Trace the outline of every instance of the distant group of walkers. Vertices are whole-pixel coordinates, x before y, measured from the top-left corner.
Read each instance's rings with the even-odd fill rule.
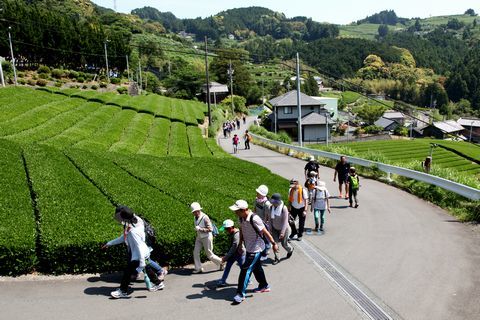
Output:
[[[190,205],[190,211],[194,218],[193,228],[196,234],[193,256],[194,265],[193,274],[204,273],[200,256],[203,248],[207,258],[223,271],[223,275],[217,282],[217,287],[227,286],[227,280],[232,267],[236,262],[240,267],[240,273],[238,278],[236,294],[233,298],[233,303],[238,304],[245,300],[246,292],[252,273],[259,284],[254,293],[265,293],[271,290],[263,269],[263,262],[267,260],[271,250],[273,254],[272,265],[279,264],[279,243],[286,252],[286,260],[292,256],[294,249],[290,242],[295,239],[301,241],[305,231],[305,225],[308,209],[313,213],[316,232],[323,232],[325,223],[324,215],[327,210],[330,214],[330,194],[324,181],[319,180],[319,164],[312,156],[304,167],[306,180],[303,187],[298,179],[291,179],[288,194],[288,201],[284,202],[280,193],[274,193],[269,197],[269,188],[265,185],[261,185],[255,190],[256,194],[251,210],[246,200],[238,200],[228,208],[239,218],[237,227],[232,219],[225,220],[219,230],[197,201]],[[119,206],[115,212],[115,219],[123,225],[123,232],[121,236],[105,244],[103,248],[125,243],[128,249],[128,259],[119,288],[111,293],[112,298],[124,298],[129,296],[129,288],[131,281],[136,280],[142,272],[149,291],[158,291],[165,287],[164,282],[167,271],[149,256],[152,250],[149,240],[151,227],[147,220],[134,213],[129,207]],[[359,179],[355,169],[347,161],[343,155],[335,168],[334,182],[338,177],[340,198],[344,197],[342,191],[345,190],[345,197],[349,199],[351,208],[355,200],[355,207],[358,207],[358,199]],[[229,250],[222,258],[213,252],[213,237],[220,231],[226,231],[231,241]],[[295,224],[298,216],[298,228]]]
[[[224,138],[230,138],[231,136],[231,132],[235,130],[240,130],[241,128],[241,119],[240,117],[236,117],[234,120],[230,120],[223,123],[222,127],[223,133]],[[243,125],[246,125],[246,117],[244,114],[242,118],[243,120]]]

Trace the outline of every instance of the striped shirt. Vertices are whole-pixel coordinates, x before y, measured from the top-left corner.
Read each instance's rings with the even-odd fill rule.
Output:
[[[240,227],[245,245],[246,252],[250,253],[254,253],[261,252],[265,249],[265,243],[263,239],[259,233],[261,234],[264,227],[263,221],[261,219],[258,215],[253,214],[253,212],[249,210],[248,214],[246,219],[240,218]],[[255,226],[255,230],[252,225],[251,219],[253,219],[253,225]]]

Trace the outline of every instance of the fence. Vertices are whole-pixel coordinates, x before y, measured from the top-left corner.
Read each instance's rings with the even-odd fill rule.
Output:
[[[389,180],[392,173],[400,176],[434,185],[444,189],[458,194],[472,200],[480,200],[480,190],[436,176],[417,171],[395,166],[385,164],[364,159],[348,156],[349,162],[358,165],[365,167],[375,167],[387,174]],[[264,143],[316,156],[321,157],[338,160],[340,159],[341,155],[334,153],[318,150],[292,145],[275,141],[253,134],[252,135],[255,139]]]

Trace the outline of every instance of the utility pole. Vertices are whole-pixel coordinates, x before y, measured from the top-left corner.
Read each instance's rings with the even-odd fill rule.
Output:
[[[17,84],[17,77],[16,68],[16,64],[13,51],[13,48],[11,34],[10,29],[11,31],[11,27],[8,27],[8,32],[9,40],[11,55],[12,63],[14,74],[14,81],[15,87]]]
[[[141,59],[139,59],[139,66],[138,64],[139,73],[140,89],[140,91],[143,90],[143,83],[142,72],[141,63]]]
[[[232,117],[235,114],[234,109],[233,92],[233,76],[234,70],[232,68],[232,64],[230,59],[229,64],[228,74],[230,78],[230,87],[231,95],[231,99]]]
[[[126,59],[127,73],[128,80],[129,82],[131,81],[130,76],[129,62],[128,55],[126,55]]]
[[[210,92],[209,74],[208,67],[208,47],[207,36],[205,36],[205,56],[206,84],[207,97],[208,112],[208,116],[209,126],[210,126],[212,121],[211,114]]]
[[[2,87],[5,87],[5,82],[4,77],[2,64],[2,60],[0,58],[0,76]]]
[[[109,68],[108,61],[107,44],[108,40],[109,39],[105,40],[104,45],[105,57],[106,65],[106,69],[107,79],[108,83],[110,83]]]
[[[303,147],[302,126],[302,115],[301,104],[300,87],[301,83],[300,78],[300,67],[299,58],[299,54],[297,51],[296,58],[296,64],[297,84],[297,100],[298,120],[298,137],[299,145]],[[327,126],[328,128],[328,123]]]

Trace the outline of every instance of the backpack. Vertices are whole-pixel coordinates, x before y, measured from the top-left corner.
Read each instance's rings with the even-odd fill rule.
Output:
[[[139,218],[143,220],[144,224],[145,240],[145,244],[146,242],[147,246],[152,247],[155,243],[156,245],[157,237],[156,232],[150,221],[145,218],[145,217],[138,215],[137,215]]]
[[[313,190],[316,184],[312,178],[308,178],[305,183],[304,186],[309,190]]]
[[[212,223],[212,233],[213,237],[215,237],[219,235],[219,230],[215,223],[214,222],[210,222]]]
[[[352,190],[358,190],[359,188],[359,181],[358,176],[350,176],[350,178]]]

